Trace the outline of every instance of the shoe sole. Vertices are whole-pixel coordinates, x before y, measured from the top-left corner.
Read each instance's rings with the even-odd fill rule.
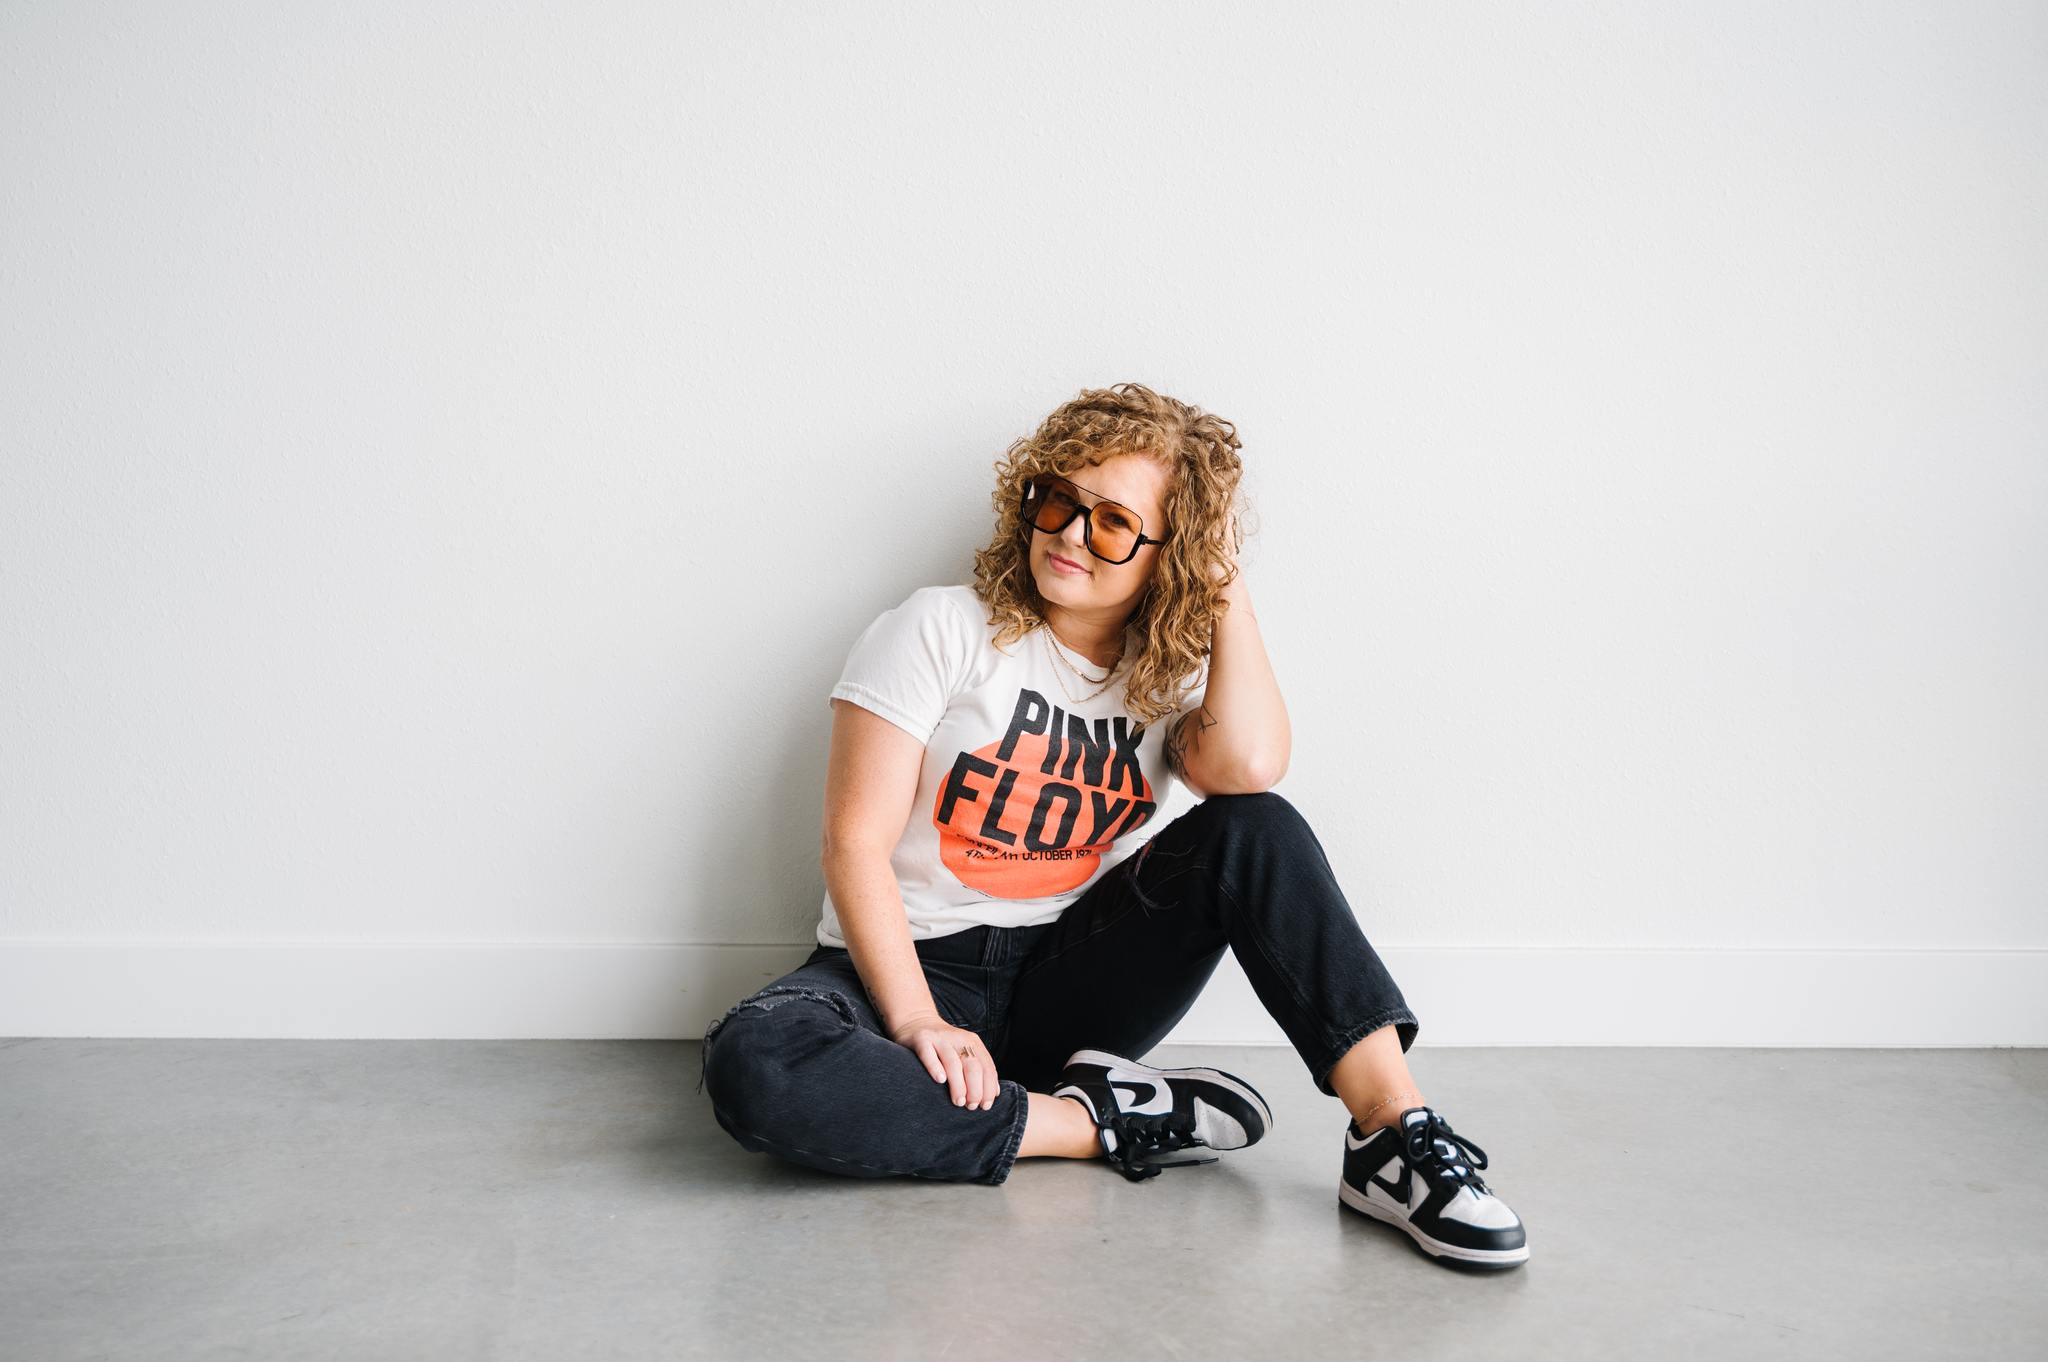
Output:
[[[1135,1072],[1159,1076],[1172,1075],[1196,1077],[1232,1091],[1247,1101],[1259,1114],[1264,1124],[1260,1138],[1274,1128],[1274,1119],[1271,1110],[1257,1091],[1244,1081],[1223,1071],[1205,1068],[1164,1069],[1154,1068],[1108,1052],[1083,1050],[1074,1053],[1067,1063],[1082,1063],[1122,1068]]]
[[[1464,1248],[1436,1240],[1390,1209],[1374,1203],[1340,1178],[1339,1192],[1340,1202],[1347,1207],[1407,1232],[1428,1255],[1482,1266],[1511,1267],[1525,1263],[1529,1257],[1529,1247],[1504,1250],[1484,1250]]]

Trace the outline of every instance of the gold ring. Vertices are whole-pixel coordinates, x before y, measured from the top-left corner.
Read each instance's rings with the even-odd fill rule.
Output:
[[[959,1058],[967,1059],[973,1057],[973,1053],[971,1049],[967,1047],[961,1047],[958,1051]]]

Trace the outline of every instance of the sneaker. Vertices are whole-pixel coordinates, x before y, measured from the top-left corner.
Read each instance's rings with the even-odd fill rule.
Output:
[[[1077,1098],[1095,1119],[1104,1151],[1127,1178],[1136,1181],[1155,1176],[1164,1168],[1217,1160],[1186,1159],[1154,1164],[1146,1161],[1155,1155],[1198,1146],[1219,1150],[1239,1149],[1257,1142],[1273,1125],[1273,1116],[1263,1099],[1249,1084],[1227,1073],[1207,1068],[1157,1069],[1105,1052],[1084,1049],[1071,1056],[1052,1095]]]
[[[1511,1268],[1528,1260],[1525,1230],[1515,1213],[1488,1190],[1478,1173],[1489,1165],[1485,1152],[1459,1135],[1430,1108],[1420,1107],[1403,1111],[1397,1127],[1385,1127],[1363,1137],[1355,1121],[1349,1127],[1339,1193],[1342,1204],[1407,1231],[1428,1255],[1474,1264]]]

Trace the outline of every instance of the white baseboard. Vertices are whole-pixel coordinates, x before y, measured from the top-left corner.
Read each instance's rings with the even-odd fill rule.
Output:
[[[1418,1045],[1712,1046],[1763,1047],[1959,1047],[2048,1045],[2048,951],[1744,950],[1389,948],[1380,953],[1421,1023]],[[1194,1043],[1286,1043],[1233,960],[1227,960],[1171,1039]]]
[[[785,945],[722,946],[667,944],[330,944],[0,943],[0,1036],[438,1039],[562,1038],[696,1038],[734,1002],[802,962],[810,948]]]
[[[0,1036],[287,1038],[695,1038],[735,1001],[801,961],[809,947],[776,945],[0,943]],[[1389,948],[1382,953],[1422,1023],[1421,1044],[1453,1045],[2048,1046],[2048,951],[1663,950]],[[1221,1044],[1285,1044],[1234,963],[1229,960],[1169,1040]]]

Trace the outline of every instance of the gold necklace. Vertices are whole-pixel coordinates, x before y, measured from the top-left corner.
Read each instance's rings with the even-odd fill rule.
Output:
[[[1066,659],[1065,652],[1054,637],[1049,623],[1043,625],[1049,658],[1054,661],[1053,669],[1056,682],[1072,706],[1084,703],[1105,693],[1115,679],[1121,656],[1111,667],[1100,688],[1091,694],[1077,699],[1066,687],[1059,670],[1059,664],[1063,663],[1085,684],[1095,684],[1095,678],[1088,677]]]

